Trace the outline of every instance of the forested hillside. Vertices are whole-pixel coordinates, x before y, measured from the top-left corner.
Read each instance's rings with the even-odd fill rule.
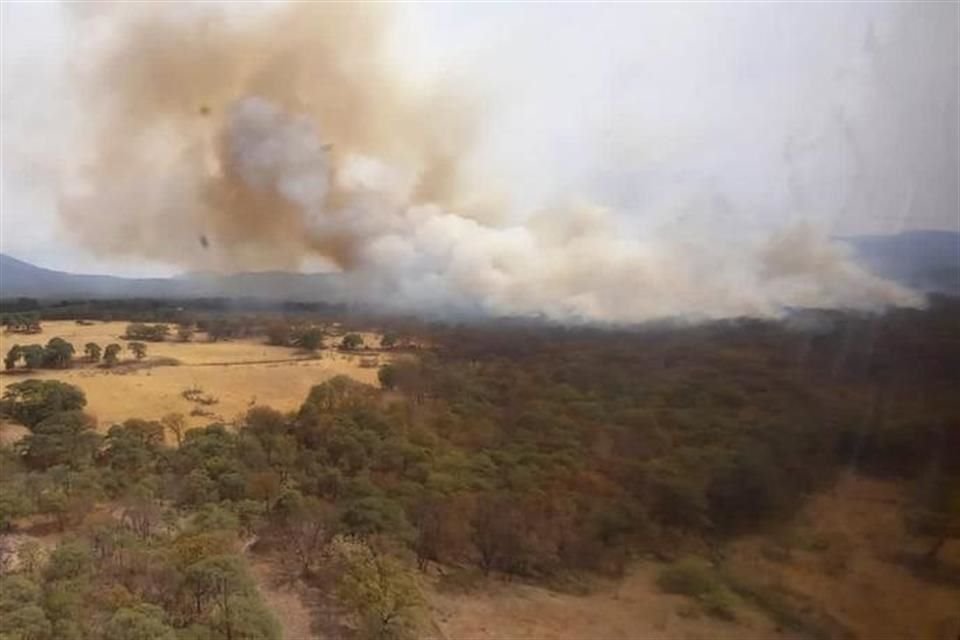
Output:
[[[30,430],[20,442],[0,452],[0,528],[7,534],[0,561],[0,638],[272,638],[280,632],[249,579],[244,553],[280,555],[300,578],[334,595],[348,628],[371,637],[416,636],[420,599],[413,574],[434,567],[542,582],[580,574],[620,575],[640,553],[671,560],[692,552],[710,556],[731,538],[788,518],[843,468],[903,479],[913,497],[902,518],[927,541],[927,561],[934,563],[960,527],[957,497],[960,478],[960,304],[937,298],[928,311],[896,311],[882,317],[821,313],[798,316],[788,323],[750,321],[629,331],[511,326],[419,327],[417,339],[430,346],[413,355],[399,356],[380,369],[381,389],[340,376],[314,387],[297,412],[254,406],[239,422],[183,431],[177,417],[94,427],[81,389],[55,381],[25,380],[9,387],[3,399],[4,417]],[[38,529],[56,534],[48,551],[14,534]],[[707,611],[731,616],[728,601],[704,601]]]

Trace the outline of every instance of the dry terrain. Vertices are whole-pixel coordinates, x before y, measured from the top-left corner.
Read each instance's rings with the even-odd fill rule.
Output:
[[[940,581],[918,576],[903,557],[922,552],[929,541],[910,537],[903,529],[901,514],[902,487],[895,483],[847,474],[832,489],[814,497],[793,521],[770,535],[746,537],[728,548],[725,571],[768,602],[777,603],[778,612],[748,595],[738,601],[735,622],[708,617],[687,597],[663,594],[655,584],[661,564],[650,562],[636,563],[623,580],[597,580],[588,594],[576,595],[525,584],[488,579],[467,593],[442,590],[435,579],[422,580],[428,604],[428,623],[420,637],[447,640],[636,639],[651,640],[796,639],[803,638],[956,640],[960,631],[960,585],[948,579],[952,567],[960,567],[960,543],[953,541],[943,549]],[[327,637],[317,633],[317,616],[306,603],[312,599],[304,585],[281,587],[266,578],[267,568],[261,562],[256,573],[266,599],[283,610],[281,620],[289,640]],[[801,623],[793,625],[778,619],[784,611]]]
[[[138,365],[125,363],[113,369],[105,369],[84,364],[82,358],[84,345],[92,341],[103,347],[112,342],[127,346],[121,338],[126,326],[123,322],[98,323],[87,326],[70,321],[44,322],[42,334],[33,335],[3,334],[0,338],[0,350],[4,353],[14,344],[46,343],[52,337],[60,337],[72,343],[77,350],[78,366],[65,370],[41,370],[25,375],[0,375],[0,389],[27,377],[62,380],[79,386],[87,395],[89,413],[95,416],[101,429],[129,418],[157,419],[170,412],[178,412],[187,416],[189,426],[202,426],[216,420],[231,421],[255,404],[270,406],[280,410],[292,410],[300,405],[312,386],[338,374],[344,374],[366,383],[377,384],[377,368],[360,366],[365,356],[344,354],[327,348],[312,356],[290,348],[265,345],[262,339],[248,339],[211,343],[200,333],[189,343],[172,342],[148,343],[148,357]],[[203,395],[217,398],[216,404],[202,405],[186,400],[181,394],[187,388],[202,388]],[[371,334],[363,334],[368,343],[377,344],[379,339]],[[197,408],[211,415],[189,415]],[[172,358],[179,362],[174,367],[166,362]],[[131,357],[125,348],[123,358]]]
[[[737,621],[729,622],[706,616],[687,597],[662,593],[655,584],[658,566],[653,564],[636,565],[622,581],[604,582],[587,595],[572,595],[527,585],[495,583],[475,593],[464,595],[449,595],[428,588],[431,616],[439,637],[447,639],[496,640],[538,640],[549,639],[590,640],[602,638],[606,640],[736,640],[746,638],[791,638],[786,634],[777,632],[775,624],[759,611],[747,608],[741,610]]]
[[[960,638],[960,540],[949,541],[940,552],[941,563],[933,575],[927,575],[916,560],[930,547],[930,540],[908,536],[903,523],[903,487],[896,483],[847,474],[830,490],[815,497],[792,524],[778,535],[743,539],[734,546],[729,563],[731,571],[770,592],[784,594],[797,608],[817,611],[835,636],[841,630],[847,637],[869,639],[879,638],[949,640]]]
[[[847,473],[832,489],[815,496],[793,520],[774,531],[738,540],[727,548],[722,569],[742,595],[734,622],[707,617],[689,598],[662,593],[656,586],[658,563],[636,563],[620,581],[598,580],[586,595],[555,592],[543,587],[490,580],[469,593],[443,591],[433,579],[423,579],[429,623],[423,637],[480,640],[537,640],[543,638],[704,640],[814,637],[955,640],[960,636],[960,542],[953,541],[943,548],[941,570],[934,576],[922,574],[914,561],[930,543],[908,535],[903,526],[903,486]],[[192,427],[218,419],[231,420],[256,403],[290,411],[300,405],[311,386],[340,373],[376,385],[376,368],[361,366],[362,355],[347,355],[328,349],[312,357],[288,348],[266,346],[256,339],[209,343],[201,333],[193,343],[149,343],[149,357],[139,365],[106,370],[81,363],[73,369],[33,372],[33,377],[58,379],[78,385],[88,394],[88,411],[96,416],[102,429],[127,418],[158,418],[169,412],[209,411],[211,415],[188,417]],[[270,559],[254,558],[254,571],[266,600],[277,613],[289,640],[304,640],[324,627],[307,589],[270,580]],[[80,353],[87,342],[123,344],[124,323],[98,323],[87,327],[71,322],[47,322],[40,336],[3,335],[0,348],[4,353],[12,344],[44,343],[55,335],[72,342]],[[218,399],[214,404],[200,405],[184,398],[181,392],[193,386]],[[22,426],[0,424],[0,442],[8,443],[24,433]],[[27,376],[2,375],[0,389]],[[368,343],[376,343],[376,336],[364,335]]]
[[[911,537],[904,531],[901,513],[902,487],[895,483],[846,474],[833,489],[815,497],[781,535],[749,537],[732,545],[726,565],[730,574],[748,581],[762,594],[774,594],[796,614],[808,621],[805,635],[773,622],[774,616],[747,598],[738,606],[736,623],[721,621],[699,614],[686,597],[661,594],[655,583],[657,564],[637,564],[620,583],[603,583],[587,596],[574,596],[527,585],[495,583],[468,595],[450,595],[427,589],[433,622],[442,637],[449,639],[491,640],[505,638],[519,640],[560,639],[692,639],[816,637],[817,633],[830,638],[955,640],[960,637],[960,568],[955,571],[955,581],[919,577],[904,559],[922,552],[930,542]],[[947,576],[960,565],[960,542],[954,541],[943,548],[940,574]]]

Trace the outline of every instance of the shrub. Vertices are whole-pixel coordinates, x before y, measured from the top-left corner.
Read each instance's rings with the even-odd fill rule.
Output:
[[[737,597],[727,586],[712,566],[702,558],[688,557],[662,569],[657,578],[657,584],[663,592],[685,595],[696,599],[707,614],[721,619],[732,620],[736,617],[735,612]]]
[[[703,559],[688,556],[662,569],[657,578],[657,585],[663,592],[685,595],[692,597],[699,597],[715,589],[721,585],[711,566]]]
[[[736,596],[730,590],[725,587],[709,591],[698,598],[705,612],[710,615],[721,619],[730,620],[734,620],[736,616],[735,610],[737,602]]]
[[[364,341],[361,335],[354,333],[350,333],[343,337],[341,344],[341,349],[350,351],[359,349],[364,346]]]

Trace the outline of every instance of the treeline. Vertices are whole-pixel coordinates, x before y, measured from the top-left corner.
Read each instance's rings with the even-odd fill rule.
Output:
[[[389,327],[393,333],[411,334],[431,326],[422,321],[410,318],[377,314],[362,309],[321,302],[277,302],[255,299],[208,298],[168,299],[136,298],[122,299],[66,300],[55,301],[26,298],[0,299],[0,318],[19,316],[37,321],[44,320],[123,321],[141,325],[176,325],[207,333],[214,340],[239,338],[266,334],[278,325],[286,325],[290,330],[302,327],[331,325],[336,322],[344,322],[354,326]]]
[[[5,332],[12,333],[34,334],[41,332],[42,328],[40,320],[40,314],[37,312],[23,312],[21,313],[6,313],[0,314],[0,326],[3,326]]]
[[[50,368],[59,369],[67,368],[71,366],[75,352],[74,345],[59,337],[54,337],[48,341],[46,345],[34,344],[24,345],[14,344],[4,357],[4,365],[6,370],[11,370],[16,368],[19,362],[23,362],[25,368],[30,369]]]
[[[324,347],[328,338],[340,338],[335,342],[338,348],[345,351],[354,351],[372,346],[366,345],[363,336],[357,333],[349,332],[341,336],[337,333],[311,323],[294,322],[285,319],[274,320],[266,324],[265,330],[268,344],[276,346],[296,347],[306,351],[314,351]],[[379,345],[380,349],[390,349],[397,346],[398,339],[394,333],[387,333],[381,337]]]
[[[81,299],[43,300],[22,297],[0,299],[0,314],[34,312],[48,320],[71,320],[77,318],[85,318],[103,321],[122,320],[151,323],[176,323],[183,314],[235,316],[245,314],[257,315],[272,314],[297,316],[308,315],[330,319],[351,317],[350,310],[342,305],[319,302],[276,302],[251,298],[188,298],[182,299],[158,298]]]
[[[4,368],[8,371],[15,371],[21,361],[24,369],[33,370],[46,368],[53,369],[64,369],[73,366],[77,351],[73,344],[59,337],[54,337],[44,345],[34,344],[24,345],[14,344],[4,357]],[[84,361],[88,363],[98,363],[102,361],[104,367],[110,368],[119,363],[123,347],[113,342],[102,348],[97,343],[89,342],[84,345]],[[126,346],[128,351],[138,360],[142,360],[147,354],[147,345],[137,341],[130,341]]]

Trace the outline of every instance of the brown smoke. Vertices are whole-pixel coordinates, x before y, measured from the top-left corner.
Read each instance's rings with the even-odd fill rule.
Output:
[[[76,75],[89,125],[87,139],[63,155],[78,160],[64,176],[60,205],[65,224],[87,247],[110,257],[126,255],[188,267],[226,271],[303,268],[318,256],[346,271],[342,281],[355,297],[407,310],[435,309],[613,322],[682,316],[702,318],[781,314],[787,308],[827,306],[877,309],[896,304],[920,304],[920,296],[865,272],[816,229],[793,225],[768,238],[734,235],[724,228],[723,216],[683,217],[680,233],[650,225],[645,233],[631,233],[619,215],[601,208],[557,208],[528,220],[510,219],[485,181],[472,194],[458,163],[470,156],[475,118],[456,90],[407,81],[387,44],[391,17],[380,5],[292,3],[284,6],[231,4],[227,13],[216,5],[143,3],[86,18],[94,50],[77,56]]]
[[[297,3],[248,16],[227,15],[216,7],[145,7],[88,14],[80,28],[110,22],[106,44],[76,71],[83,106],[92,119],[82,164],[73,169],[75,188],[62,194],[60,207],[65,225],[86,247],[105,255],[131,255],[194,267],[218,269],[296,268],[305,254],[317,253],[346,268],[354,259],[354,242],[348,233],[319,233],[307,223],[301,208],[273,188],[254,189],[237,174],[222,134],[232,103],[254,95],[311,120],[329,149],[333,167],[349,156],[368,156],[409,171],[416,179],[411,201],[450,204],[456,192],[458,154],[469,143],[471,119],[449,91],[415,90],[401,80],[385,45],[389,16],[383,8],[348,4]],[[323,215],[342,215],[348,199],[334,182],[327,193]]]

